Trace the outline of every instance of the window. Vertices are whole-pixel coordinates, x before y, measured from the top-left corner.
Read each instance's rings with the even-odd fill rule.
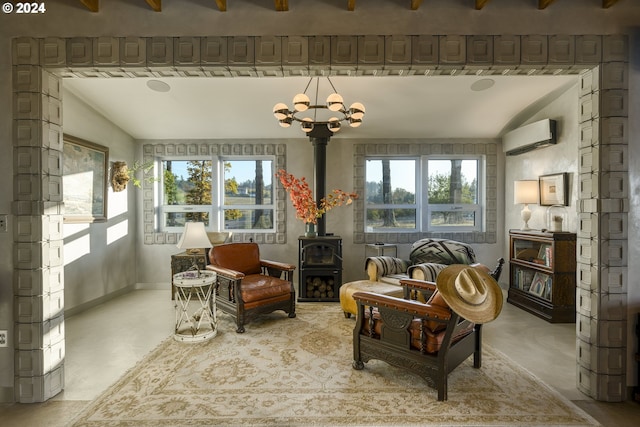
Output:
[[[222,161],[223,179],[224,187],[221,191],[222,196],[222,206],[224,221],[224,230],[267,230],[272,231],[274,227],[274,218],[273,181],[275,173],[273,169],[273,161],[269,159],[238,160],[228,159]]]
[[[186,221],[203,221],[206,228],[211,230],[244,231],[273,231],[275,205],[272,195],[273,175],[273,160],[269,158],[234,159],[224,158],[214,158],[210,160],[199,159],[185,160],[160,160],[162,177],[160,210],[161,214],[161,230],[169,232],[182,232]]]
[[[465,232],[482,230],[483,194],[482,178],[483,162],[481,156],[425,156],[421,158],[367,158],[365,169],[365,232]]]
[[[366,183],[365,194],[366,232],[387,231],[413,231],[417,229],[417,217],[418,207],[416,203],[416,171],[417,159],[396,159],[385,158],[381,159],[367,159],[366,164]]]
[[[175,232],[182,232],[186,221],[197,221],[204,222],[206,228],[211,228],[214,213],[212,201],[212,160],[164,160],[160,161],[161,181],[161,209],[161,230]]]
[[[481,176],[481,163],[479,158],[435,157],[426,157],[426,182],[424,186],[426,190],[426,213],[423,217],[423,227],[430,231],[480,231],[482,227],[482,207],[480,202]]]

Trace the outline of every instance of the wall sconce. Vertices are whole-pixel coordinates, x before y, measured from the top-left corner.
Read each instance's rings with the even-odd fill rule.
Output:
[[[514,181],[514,204],[525,204],[521,212],[521,217],[524,223],[522,230],[530,230],[528,223],[531,217],[531,212],[528,206],[531,203],[539,203],[539,185],[537,180],[520,180],[518,181]]]

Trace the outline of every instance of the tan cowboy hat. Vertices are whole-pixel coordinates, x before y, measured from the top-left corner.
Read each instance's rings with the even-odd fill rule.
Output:
[[[503,294],[496,280],[484,271],[467,265],[455,264],[447,267],[438,274],[436,284],[438,291],[450,308],[464,318],[475,323],[486,323],[495,319],[501,311],[503,303]]]

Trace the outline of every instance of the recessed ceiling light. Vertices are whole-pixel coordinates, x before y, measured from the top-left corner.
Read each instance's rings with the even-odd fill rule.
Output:
[[[495,84],[495,80],[488,78],[484,78],[486,79],[481,79],[474,82],[471,86],[471,90],[476,91],[481,91],[486,90],[490,88]]]
[[[146,83],[149,88],[154,91],[159,92],[169,92],[171,88],[168,84],[162,81],[158,80],[148,80]]]

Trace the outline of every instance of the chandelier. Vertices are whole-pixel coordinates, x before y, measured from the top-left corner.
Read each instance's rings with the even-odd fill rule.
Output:
[[[363,104],[359,102],[355,102],[347,109],[344,103],[343,98],[337,91],[328,76],[326,78],[330,85],[333,92],[328,95],[325,104],[319,104],[318,101],[320,81],[319,77],[312,77],[307,84],[305,91],[294,96],[292,111],[285,103],[277,103],[272,110],[281,127],[288,128],[295,121],[300,122],[301,127],[304,132],[309,133],[318,125],[324,125],[333,133],[338,132],[341,128],[343,122],[348,122],[349,126],[355,128],[360,126],[365,113],[365,108]],[[316,88],[313,105],[307,93],[307,92],[314,78],[316,81]]]

